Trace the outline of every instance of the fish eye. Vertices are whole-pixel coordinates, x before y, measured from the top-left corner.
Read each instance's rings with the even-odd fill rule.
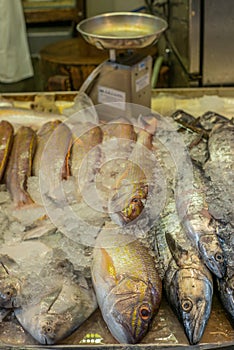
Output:
[[[16,291],[14,287],[9,286],[9,287],[5,289],[4,293],[7,299],[9,299],[15,295],[16,293]]]
[[[193,307],[193,303],[190,301],[192,300],[186,299],[182,301],[182,307],[183,311],[187,312],[191,311],[192,307]]]
[[[134,203],[139,203],[139,199],[137,198],[133,198],[131,202]]]
[[[142,305],[139,309],[139,314],[142,320],[147,321],[151,316],[151,310],[149,306],[144,304],[145,305]]]
[[[221,263],[224,262],[224,258],[222,254],[220,253],[216,253],[215,255],[215,259],[216,261]]]

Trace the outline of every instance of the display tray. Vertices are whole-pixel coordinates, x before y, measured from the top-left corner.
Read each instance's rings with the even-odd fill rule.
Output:
[[[211,315],[203,336],[199,344],[191,346],[188,342],[183,329],[177,318],[168,304],[165,298],[163,298],[159,312],[155,318],[150,330],[140,344],[130,345],[118,344],[114,338],[110,334],[99,310],[98,310],[70,336],[61,342],[53,346],[38,344],[10,315],[5,321],[0,323],[0,348],[9,349],[37,349],[41,348],[52,349],[79,349],[88,348],[121,349],[163,349],[180,350],[184,349],[189,350],[203,350],[218,349],[229,350],[234,349],[234,330],[215,292],[214,296]],[[157,89],[152,91],[152,108],[163,114],[167,114],[175,108],[182,108],[182,106],[190,110],[193,102],[197,107],[195,115],[208,110],[214,110],[214,102],[216,103],[215,107],[219,106],[219,114],[225,106],[228,110],[226,114],[223,109],[223,114],[231,115],[233,110],[234,102],[234,89],[230,88],[225,89]],[[60,111],[67,107],[71,106],[77,93],[65,92],[54,92],[49,94],[37,93],[22,93],[0,94],[0,96],[12,101],[16,107],[29,107],[37,95],[52,95]],[[91,335],[91,340],[87,340],[87,334]],[[86,336],[86,342],[81,342]],[[168,107],[168,102],[170,98],[171,103]],[[167,106],[160,105],[160,101]],[[206,97],[205,104],[203,98]]]

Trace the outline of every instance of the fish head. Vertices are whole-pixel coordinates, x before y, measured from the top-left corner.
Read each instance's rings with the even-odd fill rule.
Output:
[[[216,235],[207,235],[205,234],[200,237],[200,239],[198,243],[198,247],[204,261],[209,270],[213,273],[219,278],[223,277],[225,273],[226,269],[226,264],[223,251]]]
[[[6,308],[10,308],[19,307],[19,297],[21,290],[21,285],[20,281],[17,277],[11,276],[1,279],[0,280],[0,307]]]
[[[207,270],[207,274],[205,274],[196,269],[188,268],[190,269],[180,269],[175,273],[171,283],[168,287],[167,294],[171,304],[183,325],[190,344],[195,344],[199,342],[202,336],[209,318],[211,310],[213,290],[212,277]]]
[[[66,315],[62,315],[55,313],[52,314],[45,313],[41,314],[37,314],[32,317],[30,323],[30,332],[36,340],[42,344],[48,345],[50,344],[54,344],[68,335],[68,328],[67,324],[70,324],[69,319],[66,319]]]
[[[132,344],[138,343],[143,338],[147,332],[154,316],[158,310],[161,298],[161,289],[157,290],[150,281],[147,282],[126,277],[114,288],[111,291],[105,300],[103,307],[102,313],[107,324],[112,334],[119,343]]]

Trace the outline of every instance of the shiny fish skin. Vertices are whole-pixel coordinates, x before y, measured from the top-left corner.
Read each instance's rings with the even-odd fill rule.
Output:
[[[228,122],[228,119],[225,117],[215,112],[211,111],[208,111],[205,113],[197,119],[197,125],[203,129],[204,130],[210,132],[212,129],[217,123]]]
[[[0,182],[2,178],[7,164],[8,159],[11,149],[13,143],[14,131],[13,126],[8,122],[4,120],[0,122]]]
[[[117,339],[119,343],[137,343],[143,338],[147,331],[153,318],[158,311],[161,299],[161,281],[155,268],[154,260],[147,249],[138,241],[134,240],[134,236],[108,232],[104,230],[99,235],[97,239],[97,243],[94,249],[92,270],[92,279],[98,302],[100,308],[104,319],[112,335]]]
[[[96,310],[97,304],[95,296],[92,289],[88,285],[86,279],[77,277],[73,269],[72,264],[65,260],[59,262],[59,266],[52,270],[56,274],[57,282],[60,282],[59,287],[53,291],[41,297],[38,303],[33,302],[16,309],[15,314],[21,325],[41,344],[55,344],[69,336],[73,332]],[[72,278],[69,278],[69,274],[73,274]],[[44,275],[45,280],[49,277]],[[61,272],[61,268],[63,270],[69,270]],[[66,276],[61,277],[64,273]]]
[[[225,255],[227,265],[227,269],[225,274],[222,279],[216,278],[218,289],[219,295],[223,305],[227,312],[229,316],[233,326],[234,326],[234,229],[232,225],[228,224],[221,224],[220,222],[219,226],[218,235],[220,239]]]
[[[161,271],[164,276],[164,286],[168,300],[183,325],[186,334],[189,340],[190,344],[195,344],[199,342],[204,332],[207,323],[209,319],[212,304],[213,286],[211,275],[199,257],[197,251],[193,247],[191,243],[188,239],[182,227],[176,211],[175,201],[173,197],[173,192],[170,197],[159,221],[155,227],[155,245],[156,255],[159,256],[159,261],[162,267]]]
[[[132,152],[129,153],[128,163],[123,173],[121,173],[116,182],[115,194],[110,202],[110,216],[112,220],[120,226],[124,226],[139,217],[145,206],[145,201],[147,200],[148,194],[149,186],[153,185],[153,175],[154,171],[152,167],[153,162],[149,160],[153,146],[153,136],[156,130],[157,124],[157,119],[153,116],[139,116],[137,126],[138,130],[136,143],[133,146]],[[114,210],[117,208],[121,208],[123,210]]]
[[[209,158],[204,167],[205,175],[209,181],[208,182],[207,200],[209,207],[209,211],[214,218],[223,222],[230,222],[234,226],[234,205],[233,207],[234,189],[233,185],[234,179],[234,128],[234,124],[231,122],[217,124],[211,131],[208,143]]]
[[[17,132],[14,138],[12,149],[8,164],[6,170],[6,181],[7,187],[10,193],[15,206],[19,208],[25,205],[29,205],[34,203],[34,202],[27,191],[27,178],[31,175],[32,167],[32,161],[36,146],[36,134],[31,128],[22,126]]]
[[[206,199],[205,190],[206,190],[201,171],[198,167],[194,166],[194,170],[193,189],[189,196],[189,200],[186,207],[186,212],[185,216],[181,218],[183,227],[188,237],[197,249],[207,267],[219,278],[224,275],[226,266],[223,251],[216,233],[217,230],[216,223],[211,216],[208,210],[208,206]],[[182,204],[177,202],[177,210],[180,217],[180,205]]]
[[[35,111],[31,109],[26,108],[8,107],[0,107],[0,121],[5,120],[11,123],[16,131],[21,127],[26,125],[31,128],[35,131],[39,129],[42,125],[43,124],[49,121],[59,119],[63,121],[67,118],[63,115],[46,112],[41,112]]]
[[[27,331],[37,340],[43,344],[54,344],[71,334],[77,328],[96,310],[97,306],[96,298],[92,287],[89,278],[84,277],[84,273],[75,269],[73,264],[68,258],[68,254],[58,247],[58,243],[59,235],[53,234],[53,240],[54,248],[50,247],[47,241],[43,243],[35,238],[31,240],[20,242],[10,245],[2,245],[0,252],[7,252],[8,256],[3,256],[1,260],[7,270],[5,281],[10,285],[11,282],[18,278],[19,288],[9,303],[8,307],[13,307],[15,315],[22,326]]]
[[[18,301],[18,297],[20,296],[21,292],[21,288],[22,282],[14,271],[16,271],[17,267],[17,266],[16,262],[7,255],[0,255],[0,308],[11,308],[19,306]]]
[[[59,120],[54,120],[46,123],[42,125],[42,127],[38,130],[37,135],[37,145],[35,153],[33,160],[32,169],[32,174],[39,177],[39,173],[42,154],[44,150],[46,144],[51,136],[53,132],[56,128],[62,122]]]
[[[206,194],[210,212],[218,222],[218,235],[224,251],[227,268],[223,278],[217,278],[218,289],[221,301],[230,317],[232,324],[234,324],[234,240],[234,216],[233,203],[234,197],[233,186],[234,142],[234,126],[232,121],[216,124],[211,132],[208,144],[210,156],[204,167],[207,180],[207,184],[208,188]]]
[[[66,180],[70,175],[70,154],[72,143],[72,134],[70,129],[65,123],[61,123],[61,124],[57,126],[45,146],[42,154],[41,161],[39,176],[41,190],[45,200],[51,199],[53,200],[60,201],[63,196],[62,184],[62,180]]]

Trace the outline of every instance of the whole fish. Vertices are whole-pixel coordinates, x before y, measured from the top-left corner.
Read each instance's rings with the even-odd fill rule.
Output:
[[[153,258],[149,253],[148,249],[131,235],[114,233],[106,229],[99,234],[94,250],[92,268],[91,267],[93,285],[96,293],[98,304],[100,308],[104,319],[110,331],[119,343],[138,343],[144,336],[148,330],[153,318],[157,313],[161,299],[161,281],[157,272]]]
[[[0,121],[5,120],[11,123],[16,131],[22,126],[26,125],[31,128],[35,131],[39,129],[44,123],[58,119],[62,121],[66,121],[66,117],[60,114],[56,114],[47,112],[40,112],[25,108],[9,107],[0,107]]]
[[[97,174],[100,161],[101,157],[101,151],[99,145],[101,144],[103,137],[103,133],[101,127],[89,122],[80,124],[76,127],[79,130],[73,129],[73,142],[71,152],[71,174],[76,177],[81,192],[85,186],[90,188],[90,182],[93,182],[96,174]]]
[[[39,174],[40,186],[41,193],[44,201],[45,205],[47,200],[51,200],[59,202],[64,199],[62,184],[62,180],[66,180],[71,174],[70,167],[70,155],[72,143],[72,134],[70,129],[65,123],[61,123],[61,124],[57,126],[45,146],[41,158],[41,162]]]
[[[177,208],[178,193],[176,192],[178,165],[175,161],[171,152],[170,140],[172,137],[170,128],[161,139],[164,143],[158,142],[156,144],[158,161],[164,172],[166,179],[166,201],[158,219],[147,234],[150,241],[150,245],[154,251],[158,270],[162,279],[167,298],[183,327],[190,344],[195,344],[200,341],[209,319],[212,304],[213,286],[211,275],[201,259],[197,250],[193,245],[185,232],[177,212]],[[183,144],[178,137],[178,150]],[[167,148],[162,145],[169,145]],[[184,164],[185,173],[186,168]]]
[[[0,108],[5,107],[9,107],[7,108],[12,107],[14,106],[14,105],[13,101],[10,100],[1,96],[0,97]]]
[[[0,290],[1,300],[1,306],[13,308],[15,315],[22,327],[34,337],[39,342],[43,344],[54,344],[68,336],[86,320],[97,307],[96,297],[88,277],[86,278],[83,271],[77,270],[69,259],[69,255],[65,250],[67,249],[75,261],[75,248],[71,253],[71,248],[67,247],[64,251],[59,248],[59,244],[60,234],[54,234],[50,244],[49,239],[43,241],[35,238],[31,240],[9,244],[4,244],[1,248],[0,253],[6,253],[8,258],[2,257],[7,274],[4,282],[8,282],[8,286],[13,287],[8,289],[12,294],[6,294],[9,300],[3,300],[4,292],[6,289]]]
[[[209,206],[209,210],[212,215],[218,222],[218,237],[223,248],[227,267],[225,274],[222,278],[217,278],[218,289],[221,301],[230,317],[232,323],[234,323],[234,239],[233,241],[234,233],[234,216],[233,203],[234,199],[233,184],[233,174],[234,154],[233,150],[234,142],[234,124],[230,121],[216,124],[211,132],[208,144],[210,156],[204,167],[206,178],[208,179],[207,184],[207,201]]]
[[[167,297],[173,309],[182,323],[190,344],[195,344],[200,341],[210,316],[212,303],[213,287],[212,277],[208,270],[199,256],[198,253],[189,240],[184,231],[179,218],[176,212],[176,207],[175,200],[172,193],[166,205],[159,221],[153,229],[155,232],[155,248],[161,267],[161,273]]]
[[[198,167],[194,166],[193,169],[194,170],[193,187],[189,196],[188,202],[186,204],[185,215],[181,214],[181,208],[184,206],[183,199],[177,201],[177,211],[181,220],[184,229],[188,237],[197,249],[207,267],[218,277],[222,277],[225,273],[226,264],[225,263],[224,253],[217,235],[217,226],[215,221],[209,212],[205,194],[206,188],[203,180],[201,171]],[[182,181],[187,181],[186,174],[182,174]]]
[[[32,169],[32,174],[36,176],[39,176],[39,172],[41,163],[41,158],[46,144],[51,136],[53,132],[56,128],[62,122],[59,120],[54,120],[46,123],[41,126],[37,133],[37,145],[35,153],[33,160]]]
[[[6,184],[8,189],[10,193],[15,206],[19,208],[25,205],[29,205],[34,203],[32,199],[27,191],[27,178],[31,175],[32,167],[32,161],[36,146],[36,134],[31,128],[22,126],[17,132],[14,138],[11,154],[6,170]]]
[[[5,121],[1,121],[0,124],[0,182],[2,178],[7,164],[8,159],[11,149],[13,141],[14,134],[14,130],[12,125],[9,122]]]
[[[125,225],[139,217],[143,210],[147,199],[150,186],[154,186],[154,163],[152,160],[153,138],[157,125],[157,119],[153,116],[140,116],[138,119],[137,141],[133,146],[133,148],[126,161],[126,166],[116,179],[114,191],[115,191],[113,198],[111,198],[109,207],[110,211],[110,216],[113,221],[121,226]]]
[[[26,296],[24,302],[21,307],[15,310],[15,315],[22,326],[41,344],[54,344],[64,339],[77,329],[95,310],[97,306],[95,295],[92,289],[88,284],[87,280],[75,270],[71,262],[67,260],[62,251],[58,250],[53,252],[51,260],[44,270],[42,270],[39,277],[42,282],[42,286],[45,288],[45,292],[41,294],[39,298],[35,298]],[[48,292],[48,283],[52,288]],[[51,281],[54,283],[51,285]]]

